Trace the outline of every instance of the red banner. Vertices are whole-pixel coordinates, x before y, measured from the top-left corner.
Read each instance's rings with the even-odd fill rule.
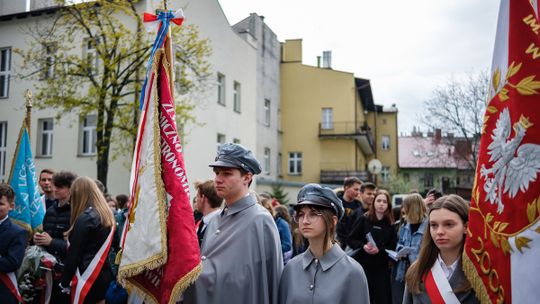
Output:
[[[536,1],[518,0],[502,0],[500,9],[487,109],[485,114],[469,217],[468,233],[463,258],[465,271],[482,303],[535,303],[540,296],[540,284],[538,278],[540,267],[538,260],[540,249],[540,179],[538,175],[540,170],[540,26]]]
[[[127,282],[145,294],[145,301],[161,303],[176,303],[178,297],[197,277],[201,270],[200,261],[200,255],[193,214],[190,204],[189,195],[189,186],[185,170],[181,141],[175,122],[175,105],[170,91],[168,74],[165,65],[164,52],[160,49],[156,54],[146,101],[145,109],[152,107],[157,111],[157,115],[144,116],[148,121],[148,126],[142,126],[151,131],[157,124],[159,131],[159,136],[154,145],[159,145],[160,161],[156,166],[161,166],[161,180],[156,183],[159,200],[152,202],[145,201],[145,196],[135,190],[134,209],[130,212],[130,224],[145,225],[149,223],[137,222],[137,217],[142,212],[153,209],[146,209],[143,204],[154,203],[164,203],[166,215],[166,239],[167,245],[166,262],[156,268],[155,264],[150,263],[145,264],[143,259],[139,264],[132,259],[130,264],[146,268],[142,272],[138,270],[130,270],[130,265],[126,266],[125,272],[122,263],[120,269],[121,276],[127,278]],[[136,189],[144,189],[146,181],[153,182],[147,178],[136,178]],[[149,165],[142,164],[136,166],[137,173],[150,170]],[[137,244],[134,240],[131,250],[144,250],[144,246]],[[131,243],[127,242],[123,251],[127,255],[130,251],[127,247]],[[154,238],[161,238],[160,233],[156,230]],[[159,193],[164,187],[164,197],[160,197]],[[158,121],[152,121],[152,117],[156,117]],[[142,141],[140,145],[146,144]]]

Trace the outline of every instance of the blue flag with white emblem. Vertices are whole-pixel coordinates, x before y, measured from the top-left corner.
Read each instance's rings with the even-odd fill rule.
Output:
[[[15,205],[14,209],[10,211],[9,216],[12,220],[22,226],[27,230],[33,232],[41,226],[45,212],[45,208],[41,198],[36,177],[34,160],[32,155],[30,141],[26,127],[22,128],[19,140],[19,145],[14,156],[15,160],[9,185],[15,190]]]

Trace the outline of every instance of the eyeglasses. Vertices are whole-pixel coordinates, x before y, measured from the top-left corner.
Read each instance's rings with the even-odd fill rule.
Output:
[[[300,223],[305,218],[307,218],[309,222],[315,221],[317,219],[322,216],[322,213],[318,212],[310,211],[306,213],[302,212],[296,212],[293,218],[296,223]]]

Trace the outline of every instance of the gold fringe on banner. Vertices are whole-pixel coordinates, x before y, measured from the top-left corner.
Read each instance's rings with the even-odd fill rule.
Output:
[[[479,276],[474,264],[467,255],[465,250],[462,255],[462,266],[467,278],[471,284],[471,285],[475,291],[477,297],[482,304],[490,304],[492,303],[489,296],[486,288],[480,276]]]

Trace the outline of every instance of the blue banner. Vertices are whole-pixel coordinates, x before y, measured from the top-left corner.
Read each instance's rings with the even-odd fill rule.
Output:
[[[26,128],[23,129],[15,158],[15,163],[12,176],[10,182],[10,186],[15,190],[15,208],[9,212],[9,217],[22,225],[28,230],[34,230],[42,224],[43,219],[45,212],[45,208],[39,190],[35,170],[35,166],[31,150],[29,136]]]

